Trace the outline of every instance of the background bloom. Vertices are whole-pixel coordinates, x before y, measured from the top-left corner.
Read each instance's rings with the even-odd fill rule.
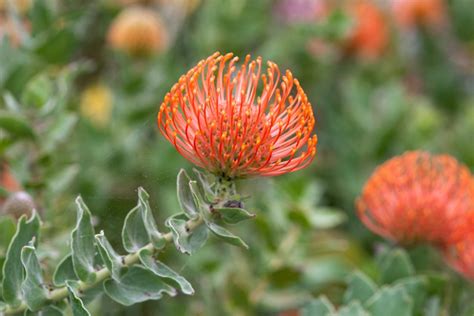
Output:
[[[374,58],[380,56],[387,46],[389,36],[385,17],[380,9],[373,2],[363,1],[357,1],[348,5],[348,14],[354,19],[354,25],[350,33],[347,44],[349,50],[364,58]]]
[[[110,45],[116,49],[121,50],[131,55],[147,55],[163,51],[167,46],[167,36],[166,31],[158,15],[153,10],[139,7],[132,7],[124,9],[113,22],[109,29],[108,38]]]
[[[361,197],[357,200],[358,215],[366,226],[375,233],[392,240],[405,244],[417,242],[431,242],[437,244],[444,244],[457,241],[469,230],[468,215],[474,214],[474,182],[470,172],[467,168],[448,155],[433,156],[426,152],[414,151],[394,158],[386,162],[377,168],[364,187]]]
[[[269,61],[267,71],[263,74],[261,57],[251,61],[248,55],[241,66],[236,65],[238,59],[231,54],[223,55],[216,53],[205,60],[201,61],[175,84],[165,98],[158,115],[158,125],[163,134],[185,158],[200,167],[217,174],[223,174],[230,177],[243,177],[253,175],[273,176],[297,170],[308,165],[316,154],[317,135],[311,135],[315,122],[311,106],[306,95],[298,82],[289,71],[282,76],[277,65]]]
[[[97,127],[103,127],[107,125],[110,119],[112,108],[113,103],[112,98],[112,93],[108,87],[103,84],[97,83],[90,86],[85,89],[81,96],[80,107],[81,114],[88,119]]]
[[[445,8],[443,0],[392,0],[392,8],[396,20],[401,26],[412,27],[418,24],[430,25],[433,26],[442,24],[442,23],[445,18]]]

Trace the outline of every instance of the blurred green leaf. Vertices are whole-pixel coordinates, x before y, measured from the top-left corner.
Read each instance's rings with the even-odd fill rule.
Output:
[[[20,138],[27,138],[31,139],[35,137],[35,132],[29,124],[27,120],[22,117],[18,115],[3,111],[0,111],[0,128],[11,134],[12,136]]]
[[[367,276],[361,272],[357,271],[350,276],[348,282],[348,286],[344,294],[344,303],[347,304],[354,300],[358,301],[363,304],[374,294],[377,288],[374,282]]]
[[[51,153],[55,151],[58,146],[66,141],[73,131],[78,119],[76,115],[71,113],[62,113],[53,123],[49,128],[47,133],[47,137],[42,139],[43,143],[43,151],[47,153]]]
[[[50,28],[51,24],[54,22],[53,20],[51,8],[48,8],[47,1],[43,0],[35,0],[32,4],[31,16],[32,30],[33,34],[39,33]]]
[[[9,216],[1,216],[0,219],[0,256],[4,255],[9,244],[15,233],[16,227],[15,222],[13,218]]]
[[[330,315],[335,312],[335,308],[332,304],[325,296],[322,296],[318,298],[313,300],[304,306],[301,310],[301,316],[326,316]]]
[[[46,290],[43,286],[44,283],[41,268],[32,241],[28,245],[23,247],[21,253],[21,262],[25,270],[25,278],[21,286],[24,299],[28,307],[32,311],[37,311],[44,305],[47,300],[47,294]]]
[[[24,316],[61,316],[65,315],[62,310],[58,307],[53,305],[48,305],[50,306],[45,307],[39,311],[35,312],[34,312],[27,310],[25,311]]]
[[[380,260],[381,282],[383,284],[389,284],[401,278],[407,277],[412,275],[415,273],[414,268],[407,254],[404,250],[398,248],[388,252],[382,256]]]
[[[76,198],[77,216],[77,220],[76,225],[71,235],[71,240],[72,260],[75,273],[81,281],[88,282],[93,282],[96,277],[94,261],[96,250],[95,244],[94,231],[91,220],[91,214],[81,197]]]
[[[36,212],[34,212],[28,221],[25,215],[21,217],[17,225],[17,230],[8,248],[5,262],[3,268],[3,278],[2,282],[3,292],[3,297],[7,303],[13,306],[17,306],[20,302],[22,297],[21,290],[21,285],[24,279],[24,270],[21,261],[21,252],[23,247],[30,241],[34,239],[38,240],[40,220]]]
[[[367,301],[366,306],[367,310],[374,316],[409,316],[413,315],[413,303],[412,299],[408,296],[407,292],[401,287],[383,287],[379,290]]]
[[[230,244],[247,249],[249,248],[248,246],[240,237],[236,236],[226,229],[214,223],[210,222],[206,222],[206,224],[210,231],[216,235],[219,238]]]
[[[370,315],[362,306],[359,302],[355,301],[353,301],[346,306],[342,306],[338,311],[336,315],[339,316],[370,316]]]
[[[107,295],[115,301],[123,305],[128,306],[149,300],[156,300],[161,299],[164,293],[168,294],[170,296],[176,296],[176,290],[165,283],[154,273],[140,266],[134,266],[129,269],[127,273],[122,276],[119,282],[111,279],[105,281],[104,288]]]
[[[38,108],[43,107],[54,94],[53,92],[54,88],[53,84],[51,80],[48,76],[42,73],[30,79],[22,93],[21,101],[25,105],[32,106]]]
[[[395,287],[399,286],[403,288],[411,299],[412,299],[414,304],[413,307],[415,313],[421,313],[423,308],[425,304],[425,301],[427,297],[427,284],[428,282],[425,276],[418,275],[397,280],[393,285]]]
[[[67,62],[70,58],[74,51],[76,44],[75,38],[73,32],[66,28],[61,29],[48,29],[48,32],[44,32],[37,36],[34,43],[35,49],[36,54],[42,58],[47,62],[53,64],[59,64]]]
[[[151,252],[146,249],[142,249],[139,253],[140,260],[143,265],[158,276],[164,279],[164,281],[168,283],[171,280],[172,285],[178,285],[183,293],[189,295],[193,295],[195,291],[190,283],[186,279],[158,260],[154,259]]]
[[[337,209],[326,207],[319,207],[310,213],[309,217],[312,227],[322,229],[327,229],[332,228],[339,225],[343,223],[347,220],[347,215],[341,211]]]

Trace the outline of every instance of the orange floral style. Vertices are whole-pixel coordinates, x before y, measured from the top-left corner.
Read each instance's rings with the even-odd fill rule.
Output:
[[[465,277],[469,279],[474,280],[474,232],[471,232],[468,237],[461,241],[452,245],[448,245],[448,246],[444,248],[444,256],[445,260],[450,266],[461,274]]]
[[[375,58],[381,55],[384,51],[388,43],[388,30],[385,17],[380,9],[374,4],[368,1],[357,1],[355,2],[351,2],[348,6],[348,12],[354,20],[354,25],[347,42],[347,46],[348,50],[364,58]]]
[[[418,24],[429,25],[434,26],[442,24],[445,18],[445,13],[446,9],[443,0],[392,0],[392,8],[394,16],[398,24],[405,27],[412,27]]]
[[[158,115],[158,124],[162,133],[187,160],[217,175],[233,178],[259,175],[264,176],[274,176],[302,169],[312,161],[316,153],[317,136],[312,133],[315,123],[311,105],[299,82],[288,69],[283,76],[277,65],[269,60],[265,73],[260,56],[254,61],[248,55],[242,65],[237,65],[238,58],[230,54],[223,55],[216,53],[201,61],[177,82],[165,97]]]
[[[402,244],[410,244],[420,242],[429,242],[439,246],[459,241],[471,227],[468,218],[474,214],[474,180],[468,168],[456,161],[453,157],[446,155],[438,155],[434,156],[422,151],[415,151],[406,153],[390,160],[378,167],[367,182],[357,202],[358,214],[363,223],[372,231],[384,237],[398,242]]]

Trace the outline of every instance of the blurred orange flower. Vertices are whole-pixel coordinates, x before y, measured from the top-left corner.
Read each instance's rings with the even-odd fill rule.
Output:
[[[446,9],[443,0],[392,0],[392,8],[395,19],[399,25],[407,27],[412,27],[418,24],[430,25],[433,26],[442,24],[445,17],[445,13]]]
[[[384,237],[398,242],[402,244],[410,244],[418,242],[430,242],[436,245],[443,245],[454,242],[459,241],[470,228],[468,217],[474,215],[474,180],[468,168],[456,161],[453,157],[446,155],[433,156],[426,152],[413,151],[391,159],[378,167],[367,182],[360,197],[357,202],[358,214],[363,223],[372,231]]]
[[[347,46],[348,50],[364,58],[375,58],[381,55],[387,46],[389,35],[385,16],[379,8],[373,3],[369,1],[362,1],[351,2],[348,6],[348,12],[354,20],[354,25],[347,42]]]
[[[28,32],[30,28],[29,22],[25,21],[20,21],[19,25],[13,21],[10,17],[6,16],[6,17],[0,15],[0,40],[3,40],[4,37],[8,38],[8,39],[13,47],[18,47],[22,42],[22,36],[21,32],[23,31]]]
[[[166,29],[162,23],[160,18],[156,12],[150,9],[139,7],[129,7],[124,10],[115,19],[110,27],[108,34],[108,40],[110,44],[114,48],[135,56],[144,55],[149,55],[155,53],[159,53],[165,50],[168,44]]]
[[[13,175],[10,169],[6,163],[2,163],[4,164],[0,164],[0,188],[4,189],[5,191],[12,192],[18,191],[22,188],[21,187],[19,183]],[[0,196],[0,200],[1,202],[1,198]]]
[[[288,70],[283,76],[275,63],[268,61],[266,72],[262,74],[262,58],[251,61],[248,55],[242,65],[237,65],[238,58],[230,54],[223,55],[216,53],[201,61],[177,82],[165,97],[158,115],[158,125],[164,136],[174,145],[181,155],[196,165],[216,174],[233,178],[256,175],[273,176],[298,170],[307,166],[313,159],[316,153],[317,136],[312,134],[315,122],[311,105],[298,80]]]
[[[80,105],[80,111],[82,115],[88,119],[91,123],[97,127],[103,127],[107,125],[110,119],[111,113],[112,112],[113,98],[111,90],[105,85],[100,83],[96,83],[87,87],[83,92],[81,96]]]
[[[463,240],[462,241],[444,248],[444,256],[445,260],[453,269],[457,271],[465,277],[474,280],[474,232],[471,232],[468,237]]]
[[[10,8],[15,9],[17,13],[23,14],[27,12],[31,7],[33,2],[33,0],[0,0],[0,11],[6,11]]]

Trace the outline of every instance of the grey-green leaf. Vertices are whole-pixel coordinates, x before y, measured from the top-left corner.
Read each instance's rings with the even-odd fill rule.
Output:
[[[135,265],[128,270],[127,273],[122,276],[119,282],[112,279],[105,281],[104,286],[105,293],[112,299],[120,304],[128,306],[149,300],[156,300],[161,299],[164,293],[168,294],[170,296],[176,296],[176,290],[165,283],[156,274],[141,266]]]
[[[335,312],[335,309],[331,302],[324,296],[322,296],[318,298],[313,300],[304,306],[301,310],[301,316],[327,316]]]
[[[425,302],[427,295],[428,280],[425,276],[417,275],[419,276],[414,276],[398,280],[392,285],[395,287],[402,287],[407,293],[409,297],[413,300],[415,313],[421,312],[422,309],[425,304]]]
[[[197,177],[199,185],[197,186],[199,187],[202,194],[206,200],[208,202],[212,202],[214,198],[214,193],[212,190],[210,183],[211,182],[209,178],[210,175],[204,173],[196,169],[193,169],[193,171]]]
[[[78,288],[77,282],[71,281],[67,281],[66,284],[68,292],[68,296],[70,304],[71,304],[72,314],[74,316],[89,316],[91,315],[85,306],[78,294],[77,288]]]
[[[366,305],[366,309],[374,316],[408,316],[413,315],[413,303],[412,299],[408,296],[406,291],[401,287],[383,287],[378,291],[367,301]]]
[[[248,246],[240,237],[236,236],[224,228],[214,223],[210,222],[206,222],[206,224],[211,231],[212,232],[218,237],[226,242],[230,244],[248,249]]]
[[[144,246],[149,243],[149,239],[148,235],[142,216],[140,207],[137,206],[131,210],[126,217],[122,231],[122,240],[124,247],[127,252],[132,253],[136,252]]]
[[[22,138],[34,138],[35,136],[34,130],[30,126],[27,120],[21,116],[4,111],[0,111],[0,130],[4,130],[15,137]]]
[[[356,300],[364,304],[375,292],[377,288],[374,282],[367,276],[361,272],[357,271],[350,276],[348,282],[348,286],[344,294],[344,303],[348,303],[354,300]]]
[[[8,248],[5,262],[3,266],[3,278],[2,282],[3,292],[3,296],[6,302],[12,306],[16,306],[20,303],[21,293],[21,285],[24,279],[24,270],[21,264],[21,250],[26,244],[34,238],[37,240],[38,238],[40,224],[40,220],[36,212],[34,211],[31,218],[28,221],[25,216],[20,217],[15,235],[12,239]]]
[[[178,174],[177,181],[177,187],[178,201],[180,205],[181,209],[189,218],[193,219],[197,218],[199,211],[198,205],[196,205],[195,199],[191,190],[190,183],[191,179],[190,178],[184,169],[181,169]]]
[[[22,248],[21,255],[21,262],[25,270],[25,279],[21,287],[24,299],[28,308],[32,311],[37,311],[44,305],[47,300],[47,292],[43,286],[44,282],[43,280],[41,268],[32,241],[29,245]]]
[[[384,254],[380,261],[381,279],[381,284],[390,284],[398,279],[403,278],[410,276],[414,274],[414,268],[407,254],[404,250],[398,248],[389,252]]]
[[[55,271],[53,275],[53,284],[58,287],[63,286],[66,284],[66,280],[76,280],[78,279],[73,266],[72,257],[71,255],[67,255],[66,257],[62,259],[56,268]]]
[[[242,221],[254,218],[256,214],[249,213],[247,210],[239,208],[229,208],[224,207],[220,208],[216,208],[214,209],[221,217],[224,222],[228,224],[236,224]]]
[[[362,306],[359,302],[355,301],[354,301],[349,304],[349,305],[341,307],[337,312],[337,316],[370,316],[370,315]]]
[[[91,214],[81,197],[76,198],[77,216],[77,222],[72,234],[72,241],[71,245],[72,253],[72,259],[74,270],[79,279],[85,282],[92,282],[95,280],[96,276],[94,264],[95,260],[94,260],[96,252],[94,232],[91,220]]]
[[[183,214],[177,214],[167,219],[166,226],[170,228],[173,235],[173,238],[176,248],[183,253],[190,254],[194,253],[197,250],[202,247],[207,240],[208,236],[208,231],[205,225],[201,225],[190,231],[187,225],[187,217]]]
[[[189,295],[194,295],[194,290],[191,284],[183,277],[174,271],[163,263],[159,261],[154,259],[151,252],[146,249],[142,249],[139,254],[140,260],[143,265],[151,271],[160,277],[164,279],[165,282],[172,281],[172,285],[178,285],[183,293]]]
[[[45,307],[39,311],[33,312],[29,310],[26,310],[24,314],[24,316],[63,316],[64,314],[62,310],[58,307],[53,305],[48,305],[50,306]]]
[[[124,266],[122,263],[122,257],[118,254],[116,252],[111,245],[105,236],[103,231],[99,232],[101,233],[95,236],[97,243],[99,252],[102,259],[104,263],[107,268],[111,273],[112,277],[117,280],[120,278],[120,275],[124,268]]]
[[[139,199],[138,204],[141,210],[143,220],[146,230],[148,234],[149,241],[153,244],[155,248],[160,249],[166,245],[166,241],[161,234],[158,229],[149,204],[149,196],[147,192],[141,187],[138,190],[138,195]]]

